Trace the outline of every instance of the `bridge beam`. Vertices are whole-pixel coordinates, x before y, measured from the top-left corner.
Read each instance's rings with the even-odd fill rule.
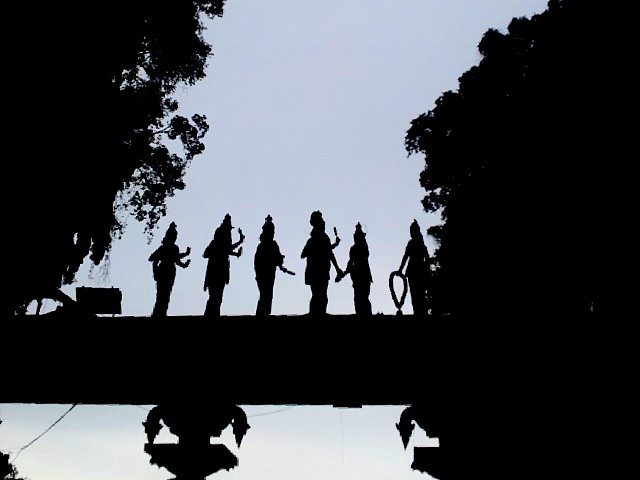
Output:
[[[200,317],[170,317],[164,320],[136,317],[65,318],[25,317],[4,322],[1,363],[11,366],[5,388],[0,389],[0,402],[38,403],[135,404],[156,404],[162,401],[211,398],[239,404],[320,404],[349,406],[412,403],[418,398],[429,394],[428,390],[437,383],[443,337],[434,324],[408,316],[402,317],[378,315],[368,321],[352,316],[331,316],[322,322],[303,316],[276,316],[266,319],[238,316],[211,321]]]

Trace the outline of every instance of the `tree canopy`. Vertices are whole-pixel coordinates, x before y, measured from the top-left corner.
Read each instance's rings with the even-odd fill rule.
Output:
[[[14,465],[10,463],[8,454],[4,454],[0,451],[0,480],[26,480],[19,476],[19,475]]]
[[[9,106],[8,149],[5,164],[5,189],[10,228],[7,232],[9,260],[9,291],[5,303],[5,313],[23,309],[28,302],[72,280],[87,255],[97,265],[109,251],[112,241],[122,233],[126,216],[131,214],[151,231],[166,211],[166,199],[185,187],[183,178],[190,161],[205,149],[202,140],[209,127],[203,115],[186,118],[176,114],[179,105],[173,96],[178,85],[192,85],[204,76],[211,47],[203,40],[204,19],[223,15],[224,0],[185,0],[169,2],[119,0],[65,5],[39,2],[11,7],[8,16],[23,26],[12,35],[5,81],[12,84]]]
[[[612,208],[607,194],[620,157],[615,132],[617,120],[612,107],[616,67],[610,54],[614,46],[609,33],[609,9],[603,3],[574,0],[551,0],[546,11],[529,19],[515,18],[504,33],[489,29],[479,44],[481,62],[460,76],[458,90],[443,93],[432,110],[413,119],[406,136],[406,150],[423,155],[426,164],[419,181],[427,193],[422,202],[426,211],[442,213],[443,224],[429,230],[439,243],[436,259],[438,267],[434,291],[436,307],[440,312],[473,315],[530,313],[536,311],[552,313],[582,313],[605,308],[607,294],[608,259],[612,250],[611,235],[603,234]]]

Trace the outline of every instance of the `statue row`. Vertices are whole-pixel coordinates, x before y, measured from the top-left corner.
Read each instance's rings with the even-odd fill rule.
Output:
[[[369,248],[360,223],[356,225],[347,265],[343,271],[339,266],[333,251],[341,242],[334,227],[335,241],[331,241],[325,230],[325,222],[320,211],[314,211],[309,219],[312,229],[300,257],[306,259],[305,282],[311,289],[309,312],[310,316],[322,316],[326,314],[328,300],[327,293],[332,264],[336,272],[335,282],[340,282],[347,274],[351,277],[354,293],[355,314],[366,317],[373,315],[369,298],[372,278],[369,262]],[[202,256],[208,260],[203,288],[209,293],[204,315],[209,318],[219,317],[225,287],[230,281],[230,256],[240,257],[245,236],[239,227],[239,241],[232,242],[232,225],[231,216],[227,214],[215,232],[212,240],[204,251]],[[254,266],[259,295],[255,316],[267,316],[271,314],[275,277],[278,269],[287,274],[296,275],[283,265],[284,257],[275,238],[275,228],[271,216],[266,216],[259,242],[254,258]],[[175,223],[171,223],[159,248],[148,258],[153,265],[153,273],[156,284],[156,300],[152,317],[166,317],[176,273],[176,266],[187,268],[191,260],[182,260],[190,255],[190,247],[181,253],[177,244],[177,228]],[[414,315],[427,315],[426,294],[430,276],[429,255],[418,223],[415,219],[410,228],[410,238],[398,271],[401,275],[406,265],[405,277],[408,281]]]

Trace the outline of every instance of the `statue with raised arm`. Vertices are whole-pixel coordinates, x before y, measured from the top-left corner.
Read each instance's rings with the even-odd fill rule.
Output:
[[[332,263],[338,275],[342,275],[342,271],[338,265],[332,250],[340,243],[335,227],[336,240],[333,245],[325,231],[325,224],[321,211],[315,211],[311,214],[310,221],[312,228],[311,235],[302,252],[301,258],[307,258],[307,264],[305,272],[305,283],[311,287],[312,296],[310,302],[309,314],[313,317],[320,317],[325,316],[328,302],[327,294],[331,265]]]
[[[176,224],[172,222],[166,232],[160,247],[150,255],[149,261],[152,262],[154,279],[156,282],[156,302],[152,313],[152,317],[165,317],[167,314],[171,292],[175,281],[176,271],[176,265],[186,269],[189,265],[191,260],[181,260],[190,254],[190,247],[187,247],[186,252],[180,253],[179,248],[176,244],[177,238],[177,229]]]
[[[213,239],[203,253],[203,257],[208,259],[204,285],[204,291],[208,290],[209,296],[206,306],[204,316],[208,318],[218,318],[220,315],[220,310],[225,286],[229,283],[230,275],[230,256],[240,257],[242,253],[242,247],[239,246],[244,242],[245,237],[240,227],[238,230],[240,237],[238,241],[233,244],[231,233],[233,228],[230,215],[226,214],[220,226],[216,229]]]

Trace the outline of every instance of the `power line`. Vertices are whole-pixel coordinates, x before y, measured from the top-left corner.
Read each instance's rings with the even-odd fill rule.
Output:
[[[56,420],[46,429],[39,435],[27,444],[20,448],[13,458],[14,462],[20,454],[25,450],[32,445],[41,438],[53,428],[69,414],[77,405],[77,403],[75,403],[61,416]]]
[[[342,411],[341,409],[339,413],[340,417],[340,424],[341,444],[341,465],[344,470],[344,435],[343,420]]]
[[[295,405],[291,405],[284,408],[279,409],[271,411],[260,413],[246,416],[249,418],[270,415],[286,411],[296,407]]]

